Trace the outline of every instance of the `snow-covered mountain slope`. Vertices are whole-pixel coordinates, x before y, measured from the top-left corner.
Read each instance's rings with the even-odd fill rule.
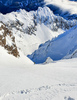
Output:
[[[39,44],[43,43],[48,40],[52,38],[53,36],[57,36],[58,35],[57,32],[53,32],[57,34],[54,34],[56,35],[52,34],[52,31],[46,27],[46,26],[42,24],[43,25],[38,24],[40,25],[35,26],[33,16],[32,14],[25,11],[26,10],[21,10],[18,12],[13,12],[9,14],[5,15],[0,14],[0,21],[4,23],[6,26],[12,33],[15,37],[15,39],[17,46],[18,49],[22,49],[20,50],[22,51],[26,54],[32,53],[35,49],[37,49]],[[42,33],[42,37],[41,35]]]
[[[10,29],[6,28],[5,24],[4,24],[0,22],[0,46],[4,47],[8,52],[10,54],[14,55],[15,57],[19,57],[20,56],[15,42],[15,37],[14,37],[12,32],[8,30]]]
[[[24,55],[32,54],[32,52],[33,52],[37,49],[40,44],[52,39],[53,38],[57,37],[58,35],[63,33],[64,31],[68,30],[72,27],[76,25],[77,25],[77,20],[66,20],[63,18],[59,16],[55,16],[51,10],[47,7],[42,7],[44,8],[39,7],[37,11],[34,11],[28,12],[24,10],[18,10],[17,12],[13,12],[5,15],[1,14],[0,15],[0,23],[3,23],[8,31],[12,32],[11,33],[14,37],[15,44],[14,46],[16,47],[17,55],[21,55],[17,52],[20,50]],[[2,46],[5,48],[6,48],[6,46]],[[8,40],[10,41],[9,43],[12,41]],[[9,50],[8,47],[7,50]],[[11,46],[10,49],[12,48]],[[14,49],[13,52],[14,53]],[[16,54],[12,54],[14,55]]]
[[[9,13],[4,15],[0,13],[0,100],[77,100],[77,22],[76,11],[77,3],[72,0],[68,1],[69,0],[0,0],[0,12],[2,9],[3,13],[5,13],[10,12],[12,13]],[[32,11],[28,12],[19,8],[23,8],[29,11],[30,10],[37,9],[36,11]],[[21,10],[19,10],[15,12],[11,12],[12,11],[16,10],[19,9]],[[44,63],[42,64],[36,65],[35,63]],[[33,55],[30,55],[27,57],[28,53]],[[54,15],[55,12],[55,14],[59,13],[59,15]],[[67,59],[65,58],[74,58],[72,59]],[[40,6],[46,6],[44,7],[38,7]],[[54,61],[55,59],[60,61]],[[72,19],[73,20],[68,20],[68,19]],[[61,58],[64,60],[60,60]],[[55,5],[55,9],[54,8]]]
[[[44,23],[44,25],[49,26],[47,27],[54,31],[58,31],[58,29],[66,30],[76,25],[77,24],[77,20],[66,20],[63,18],[59,16],[55,16],[51,10],[47,7],[42,7],[44,8],[39,7],[38,9],[34,14],[34,22],[37,23],[41,23],[39,24]]]
[[[62,59],[62,58],[68,54],[72,54],[77,48],[77,26],[74,27],[68,31],[60,35],[56,38],[50,41],[48,41],[44,44],[42,44],[40,45],[38,50],[36,50],[33,54],[28,56],[30,59],[36,63],[42,63],[48,58],[46,57],[51,57],[51,59],[56,60]]]
[[[5,26],[5,23],[4,25],[1,21],[0,24],[0,66],[10,66],[12,63],[17,64],[18,67],[21,63],[21,65],[24,64],[29,64],[29,63],[33,64],[31,60],[30,62],[30,58],[29,60],[18,48],[15,41],[15,37],[11,31]]]
[[[18,10],[17,12],[13,12],[5,15],[1,14],[0,15],[0,21],[4,23],[8,29],[12,32],[15,37],[15,41],[18,49],[22,49],[20,50],[26,55],[30,54],[36,50],[40,44],[52,39],[52,38],[56,37],[60,34],[74,26],[77,25],[77,21],[75,20],[71,20],[73,21],[68,20],[68,21],[59,16],[55,16],[51,10],[47,7],[41,8],[41,7],[36,11],[34,11],[28,12],[24,10]]]
[[[18,58],[14,57],[16,56],[9,55],[7,50],[6,50],[2,47],[0,45],[0,68],[4,66],[8,67],[8,66],[12,67],[15,66],[25,66],[31,64],[29,65],[33,65],[33,62],[25,56],[23,55],[21,51],[19,51],[20,57]],[[0,81],[1,83],[1,79]]]
[[[45,65],[26,65],[27,62],[25,62],[29,60],[28,59],[23,62],[24,59],[19,61],[14,58],[10,64],[11,60],[10,58],[6,65],[0,66],[0,100],[77,100],[77,59],[65,60],[60,61],[52,63]],[[1,57],[1,52],[0,55],[0,60],[2,60]],[[4,64],[4,63],[5,62],[1,63]],[[1,47],[0,49],[1,51]],[[6,58],[5,60],[7,60]],[[8,67],[7,65],[8,63]]]

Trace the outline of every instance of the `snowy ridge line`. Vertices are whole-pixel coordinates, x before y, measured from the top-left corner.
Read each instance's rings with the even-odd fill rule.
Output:
[[[12,12],[8,14],[5,15],[1,14],[0,15],[0,21],[2,21],[11,31],[13,28],[17,28],[15,29],[18,30],[21,32],[26,33],[31,35],[33,33],[34,35],[36,30],[37,32],[37,24],[42,24],[42,23],[46,26],[51,30],[54,31],[58,31],[58,29],[67,30],[76,25],[77,25],[77,20],[66,20],[62,17],[54,15],[52,11],[47,7],[40,7],[36,10],[38,11],[34,11],[28,12],[26,11],[21,9],[16,12]],[[6,20],[1,19],[3,18]],[[13,17],[13,19],[10,18]]]
[[[34,19],[34,21],[36,24],[40,23],[38,24],[42,24],[42,23],[52,30],[53,31],[58,31],[59,28],[65,30],[67,30],[76,25],[77,25],[77,20],[76,19],[70,20],[71,19],[67,20],[63,18],[64,17],[54,15],[51,9],[50,11],[50,8],[46,7],[41,8],[40,6],[37,11],[33,13]]]
[[[51,8],[51,9],[55,14],[59,14],[59,16],[61,16],[67,19],[71,19],[69,18],[74,19],[76,18],[77,20],[77,11],[76,13],[77,2],[74,0],[57,0],[59,1],[55,0],[37,0],[39,1],[35,0],[25,0],[27,1],[23,0],[19,1],[21,0],[8,0],[4,1],[6,0],[1,0],[0,3],[1,7],[0,11],[5,14],[10,12],[15,11],[19,9],[24,9],[28,11],[33,11],[34,9],[34,11],[38,9],[38,7],[42,7],[47,6],[50,8]],[[10,9],[10,10],[7,9],[11,8]],[[4,7],[4,11],[3,9]]]

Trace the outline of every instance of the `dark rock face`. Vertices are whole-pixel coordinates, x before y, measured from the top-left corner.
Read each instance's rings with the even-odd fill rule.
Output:
[[[35,10],[37,10],[39,6],[43,6],[44,4],[44,0],[0,0],[0,12],[4,14],[14,11],[21,9],[24,9],[28,11]]]

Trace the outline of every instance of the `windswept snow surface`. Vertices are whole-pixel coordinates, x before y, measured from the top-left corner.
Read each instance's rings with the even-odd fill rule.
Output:
[[[66,60],[62,60],[57,62],[53,62],[49,64],[45,65],[35,65],[30,62],[30,64],[26,64],[26,63],[28,60],[27,58],[23,64],[23,60],[19,61],[20,60],[15,60],[15,58],[11,57],[10,58],[8,61],[7,58],[3,58],[4,59],[4,63],[3,61],[1,65],[2,57],[1,52],[0,53],[0,100],[77,100],[77,57],[76,59]],[[10,57],[6,55],[5,55],[6,53],[4,52],[4,57]],[[9,62],[6,62],[5,64],[5,60]],[[1,47],[0,49],[1,50]],[[3,49],[2,50],[3,52]]]

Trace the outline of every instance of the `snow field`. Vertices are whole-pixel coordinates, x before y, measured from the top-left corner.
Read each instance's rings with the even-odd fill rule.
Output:
[[[44,65],[38,64],[40,65],[28,64],[23,64],[21,61],[22,65],[21,67],[19,64],[19,66],[16,64],[20,62],[17,62],[11,63],[11,65],[8,64],[8,66],[0,66],[0,100],[76,100],[77,98],[76,93],[77,95],[77,69],[77,58],[73,59],[67,60],[63,60]]]

